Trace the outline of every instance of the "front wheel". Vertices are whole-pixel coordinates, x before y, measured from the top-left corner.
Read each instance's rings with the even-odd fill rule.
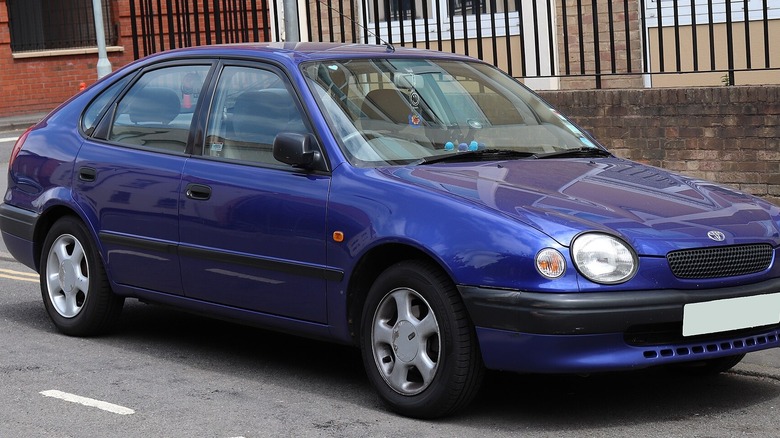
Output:
[[[73,336],[87,336],[99,334],[107,330],[116,320],[122,308],[124,299],[116,295],[111,291],[101,258],[84,225],[78,219],[71,217],[63,217],[52,226],[45,240],[40,262],[40,280],[42,296],[46,310],[57,329],[65,334]]]
[[[459,294],[448,277],[436,265],[415,261],[405,261],[390,267],[379,276],[369,291],[363,310],[361,337],[361,350],[367,374],[383,401],[393,410],[403,415],[419,418],[433,418],[450,414],[466,406],[477,393],[483,376],[483,368],[475,334]]]

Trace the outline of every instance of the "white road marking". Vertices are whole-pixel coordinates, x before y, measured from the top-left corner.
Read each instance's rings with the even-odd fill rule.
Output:
[[[45,396],[59,399],[70,402],[79,404],[90,407],[93,407],[113,413],[123,415],[130,415],[135,413],[135,411],[125,407],[102,401],[54,390],[41,391],[40,394]]]
[[[19,138],[17,137],[7,137],[3,138],[0,138],[0,142],[14,142]]]

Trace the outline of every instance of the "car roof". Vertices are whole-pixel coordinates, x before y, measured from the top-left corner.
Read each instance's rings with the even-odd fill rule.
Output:
[[[305,42],[273,42],[269,43],[248,43],[211,45],[177,49],[167,51],[152,55],[146,59],[155,58],[159,61],[163,58],[198,57],[218,58],[223,57],[243,57],[261,59],[274,59],[284,62],[298,63],[308,61],[320,61],[361,58],[423,58],[452,59],[478,61],[473,58],[457,54],[405,47],[395,47],[387,45]]]

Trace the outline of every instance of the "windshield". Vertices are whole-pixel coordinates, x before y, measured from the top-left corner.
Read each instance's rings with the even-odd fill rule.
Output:
[[[516,158],[597,147],[585,134],[519,83],[493,67],[478,62],[391,58],[346,60],[305,63],[303,71],[348,160],[356,166],[382,166],[422,162],[440,156],[479,151],[513,151]]]

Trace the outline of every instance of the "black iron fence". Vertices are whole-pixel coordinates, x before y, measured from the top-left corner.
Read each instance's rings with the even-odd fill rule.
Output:
[[[641,0],[643,10],[647,11],[641,18],[642,26],[651,29],[667,29],[667,31],[657,31],[648,35],[648,45],[653,44],[658,47],[659,53],[657,64],[647,58],[649,51],[645,51],[645,65],[650,67],[647,71],[663,73],[694,72],[710,71],[725,73],[727,84],[735,84],[735,72],[757,70],[777,70],[780,65],[780,59],[771,57],[771,53],[780,54],[780,2],[773,0],[712,0],[708,1],[682,0]],[[689,27],[695,30],[688,35],[681,35],[681,29]],[[692,46],[691,50],[683,49],[686,42]],[[667,38],[672,39],[672,45],[667,44]],[[683,58],[684,53],[688,55],[687,59]]]
[[[279,32],[281,16],[274,13],[265,0],[129,0],[134,58],[173,48],[214,44],[270,41],[279,41],[281,37]]]
[[[300,19],[302,40],[389,44],[458,52],[484,59],[518,77],[542,79],[588,78],[600,89],[606,79],[627,78],[641,84],[650,75],[709,72],[723,75],[725,84],[736,84],[735,72],[762,70],[780,75],[780,0],[353,0],[308,0],[300,10],[286,14]],[[283,40],[282,0],[130,0],[135,58],[169,48],[215,43]]]
[[[67,49],[74,48],[93,47],[97,44],[95,30],[92,0],[66,0],[46,2],[23,0],[5,0],[8,14],[11,45],[11,49],[13,53],[33,51]],[[102,0],[102,11],[104,18],[106,40],[108,44],[115,44],[117,37],[117,30],[111,18],[111,12],[107,0]]]

